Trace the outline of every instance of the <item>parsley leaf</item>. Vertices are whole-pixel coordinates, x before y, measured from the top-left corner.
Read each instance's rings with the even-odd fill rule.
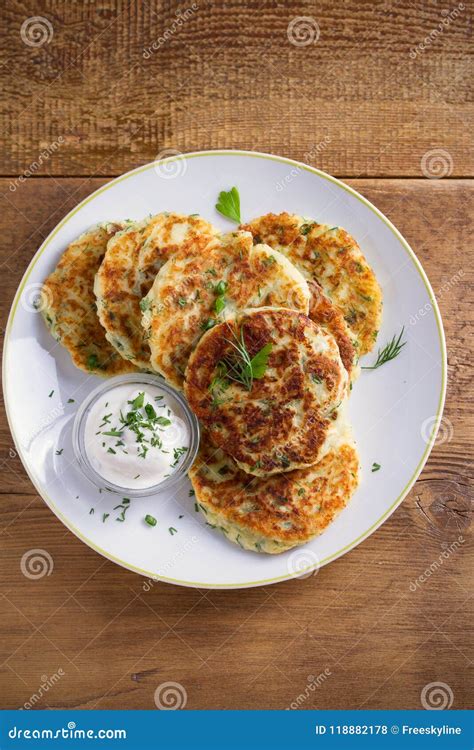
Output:
[[[272,343],[267,343],[269,344],[264,345],[250,361],[250,365],[252,373],[254,379],[261,379],[265,374],[268,364],[269,356],[272,350]]]
[[[224,310],[226,305],[224,296],[218,296],[215,300],[214,305],[214,309],[217,315],[218,315]]]
[[[239,193],[236,187],[232,187],[230,191],[221,191],[219,194],[218,201],[215,206],[218,212],[227,218],[240,224],[241,223],[240,206],[240,198]]]

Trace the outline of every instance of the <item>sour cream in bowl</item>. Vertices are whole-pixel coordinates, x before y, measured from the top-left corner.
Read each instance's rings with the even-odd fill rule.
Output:
[[[76,457],[83,471],[90,480],[99,487],[131,496],[145,496],[155,494],[177,483],[187,472],[194,460],[199,446],[199,424],[183,396],[157,376],[138,373],[110,379],[90,393],[77,412],[73,430],[73,444]]]

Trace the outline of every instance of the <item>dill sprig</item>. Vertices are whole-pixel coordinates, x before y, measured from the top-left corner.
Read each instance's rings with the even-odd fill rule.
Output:
[[[379,349],[376,361],[372,366],[362,366],[361,369],[374,370],[397,357],[401,350],[407,342],[402,340],[404,332],[404,325],[397,339],[396,334],[392,339],[383,349]]]
[[[229,339],[225,339],[226,343],[230,344],[234,350],[233,354],[224,358],[221,363],[226,367],[225,377],[241,384],[250,392],[253,384],[253,376],[251,364],[251,359],[244,340],[243,330],[241,329],[239,338],[233,333],[235,341]]]
[[[272,349],[272,343],[267,343],[251,358],[246,345],[244,337],[243,325],[239,337],[233,332],[234,342],[230,339],[224,339],[227,343],[231,345],[234,351],[219,362],[218,367],[219,377],[236,382],[244,386],[250,392],[252,389],[254,379],[259,379],[263,377],[266,371],[268,364],[268,359]]]

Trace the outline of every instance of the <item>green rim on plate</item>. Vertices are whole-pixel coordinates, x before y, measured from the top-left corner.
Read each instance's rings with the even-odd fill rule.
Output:
[[[440,312],[433,291],[426,275],[416,255],[401,234],[387,218],[369,201],[352,188],[323,171],[291,159],[259,152],[235,150],[211,150],[174,155],[159,161],[164,163],[178,159],[190,159],[208,156],[234,156],[266,159],[291,165],[314,174],[337,185],[356,198],[378,216],[401,243],[421,278],[428,293],[435,315],[442,358],[442,377],[437,412],[430,438],[419,462],[412,476],[392,505],[363,533],[346,546],[315,564],[298,571],[297,575],[284,575],[273,578],[254,581],[243,584],[217,584],[202,582],[190,582],[158,575],[150,571],[136,567],[112,555],[95,544],[80,532],[59,510],[30,473],[13,428],[6,399],[5,405],[8,422],[16,448],[29,478],[39,494],[59,519],[83,542],[108,559],[134,572],[155,580],[188,587],[224,589],[245,588],[274,583],[305,575],[318,568],[336,559],[365,539],[394,511],[407,495],[421,472],[435,441],[442,415],[446,391],[447,369],[446,344]],[[155,167],[156,162],[152,162],[122,175],[93,192],[64,217],[42,244],[31,261],[23,277],[15,296],[7,323],[3,356],[4,365],[9,342],[9,337],[20,298],[27,281],[37,262],[55,236],[79,210],[96,197],[113,186],[135,175]],[[5,366],[3,366],[3,390],[6,394]]]

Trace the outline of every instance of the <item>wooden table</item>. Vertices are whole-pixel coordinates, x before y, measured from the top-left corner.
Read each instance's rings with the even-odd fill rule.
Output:
[[[2,4],[1,76],[2,82],[0,174],[2,252],[0,282],[3,327],[20,278],[43,238],[74,205],[112,177],[155,158],[166,149],[249,148],[302,159],[341,178],[375,203],[401,230],[421,260],[438,295],[448,341],[449,384],[442,436],[413,491],[389,520],[357,549],[308,578],[245,591],[200,591],[159,584],[144,592],[142,579],[100,557],[63,528],[36,493],[17,458],[4,414],[1,423],[1,690],[0,707],[73,708],[154,708],[154,690],[165,681],[179,682],[186,690],[188,708],[405,708],[421,708],[421,692],[427,684],[441,681],[454,709],[468,706],[472,617],[469,613],[472,564],[470,517],[472,497],[473,384],[471,362],[473,307],[473,192],[471,23],[469,4],[450,7],[420,0],[366,3],[349,0],[312,3],[237,2],[184,4],[103,0],[90,3],[44,0],[29,6],[17,0]],[[33,582],[22,575],[19,563],[24,552],[38,546],[47,550],[55,561],[53,573]],[[34,696],[48,677],[51,684],[37,701]],[[412,583],[429,568],[425,583],[417,587]],[[460,536],[463,541],[445,557],[443,553]],[[27,21],[32,11],[44,20]],[[444,286],[457,272],[458,282]]]

